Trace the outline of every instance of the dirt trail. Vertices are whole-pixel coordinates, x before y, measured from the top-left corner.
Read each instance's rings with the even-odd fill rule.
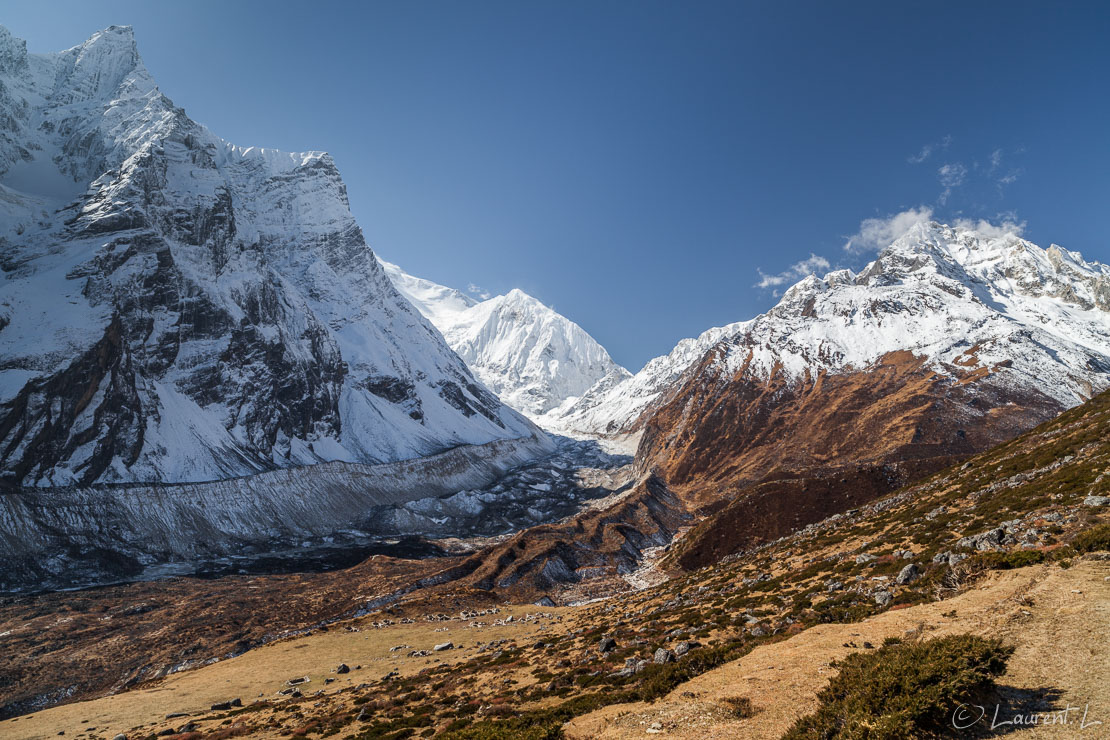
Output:
[[[999,721],[1011,718],[1041,690],[1053,691],[1052,703],[1059,711],[1071,706],[1067,725],[1025,727],[1006,736],[1025,738],[1110,738],[1110,562],[1083,559],[1068,570],[1049,565],[995,573],[972,590],[952,599],[884,613],[860,623],[819,625],[784,642],[759,648],[745,657],[689,681],[655,703],[615,705],[575,719],[566,726],[567,737],[577,740],[658,735],[699,740],[777,738],[798,718],[817,708],[816,694],[836,671],[829,664],[870,643],[879,646],[886,637],[937,636],[967,632],[1000,637],[1017,648],[1001,681],[1011,703],[1000,710]],[[730,716],[724,699],[747,696],[757,714],[741,721]],[[1080,728],[1084,707],[1089,706],[1086,729]],[[977,726],[989,726],[994,706]]]

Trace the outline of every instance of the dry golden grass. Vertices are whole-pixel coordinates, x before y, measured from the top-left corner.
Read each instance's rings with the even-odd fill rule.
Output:
[[[0,737],[8,740],[56,738],[61,730],[67,738],[96,736],[112,738],[119,732],[135,738],[188,722],[187,716],[165,722],[167,713],[206,713],[213,704],[240,697],[245,705],[261,699],[274,699],[290,678],[306,676],[311,680],[300,688],[308,696],[321,689],[327,696],[347,687],[379,679],[394,669],[404,677],[441,663],[453,664],[476,656],[475,643],[505,639],[526,642],[550,634],[554,626],[563,631],[554,620],[575,610],[508,605],[498,614],[478,618],[490,626],[468,629],[468,621],[402,623],[379,629],[370,628],[368,618],[350,623],[361,631],[347,631],[339,624],[328,631],[274,643],[199,669],[172,675],[143,688],[104,698],[62,706],[0,722]],[[512,615],[516,616],[550,612],[554,619],[493,626],[494,621]],[[452,641],[457,648],[425,657],[408,657],[409,650],[431,650],[435,644]],[[353,669],[346,675],[337,675],[334,671],[341,662]],[[390,647],[406,644],[411,648],[390,653]],[[327,678],[336,680],[325,686]]]

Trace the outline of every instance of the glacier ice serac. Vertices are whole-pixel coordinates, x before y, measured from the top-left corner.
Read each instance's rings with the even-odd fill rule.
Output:
[[[26,486],[207,481],[324,462],[380,464],[432,455],[455,448],[517,440],[511,455],[518,463],[524,448],[549,453],[553,445],[537,427],[492,394],[388,280],[349,211],[345,187],[331,158],[323,152],[289,153],[230,144],[192,120],[161,93],[142,62],[130,27],[110,27],[60,54],[29,54],[24,43],[0,26],[0,466],[5,481]]]
[[[926,360],[937,373],[950,375],[983,369],[997,382],[1048,394],[1062,409],[1074,406],[1110,385],[1110,268],[1052,244],[1047,250],[1015,235],[996,230],[922,221],[892,243],[858,274],[846,269],[805,278],[788,290],[776,307],[754,319],[708,330],[698,337],[681,341],[670,354],[653,360],[631,378],[605,378],[560,413],[559,426],[579,432],[617,434],[635,430],[644,415],[664,401],[708,361],[720,377],[742,372],[765,379],[777,372],[796,383],[823,373],[865,371],[890,352],[905,351]]]
[[[442,333],[448,344],[456,351],[483,383],[508,404],[542,423],[558,415],[559,408],[575,401],[604,377],[630,377],[628,372],[614,362],[604,348],[578,325],[519,289],[479,302],[459,291],[407,274],[396,265],[383,261],[383,267],[396,286]]]

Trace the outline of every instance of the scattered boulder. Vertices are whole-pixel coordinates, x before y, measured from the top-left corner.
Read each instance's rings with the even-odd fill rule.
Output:
[[[1106,496],[1090,495],[1084,499],[1083,504],[1089,507],[1100,507],[1110,505],[1110,497]]]
[[[660,648],[655,652],[653,660],[657,664],[665,664],[675,662],[676,658],[675,653],[665,648]]]
[[[983,551],[1002,550],[1007,545],[1014,544],[1016,541],[1006,523],[998,527],[979,534],[961,538],[957,543],[957,548]]]
[[[855,558],[855,563],[858,565],[867,564],[873,562],[878,559],[877,556],[867,553],[862,553]]]
[[[674,652],[677,657],[681,657],[687,654],[691,650],[702,645],[697,641],[682,641],[675,646]]]
[[[956,553],[949,551],[943,551],[934,556],[932,562],[935,564],[946,564],[951,568],[970,557],[967,553]]]
[[[879,591],[874,596],[875,603],[881,607],[885,607],[893,601],[893,594],[888,591]]]
[[[438,644],[433,647],[433,651],[439,652],[453,649],[454,647],[452,642],[448,641],[448,642]]]
[[[920,567],[916,563],[911,563],[904,567],[896,578],[895,583],[899,585],[908,585],[918,580],[922,574]]]
[[[831,580],[826,583],[826,592],[831,593],[842,589],[845,585],[840,581],[835,580]]]
[[[616,649],[616,641],[611,637],[603,637],[599,643],[598,648],[601,653],[605,654]]]
[[[336,669],[336,674],[346,674],[350,672],[350,668],[346,663],[341,663]]]

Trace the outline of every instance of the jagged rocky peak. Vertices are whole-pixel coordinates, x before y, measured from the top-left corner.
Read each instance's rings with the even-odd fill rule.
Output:
[[[482,381],[509,405],[544,423],[552,411],[575,400],[598,382],[615,375],[628,376],[627,372],[613,361],[603,347],[578,325],[519,289],[479,302],[456,290],[408,275],[395,265],[383,263],[387,273],[397,287],[443,334],[446,340]]]
[[[292,153],[231,145],[191,119],[160,92],[141,63],[130,28],[113,27],[62,53],[35,56],[7,34],[0,39],[5,61],[0,72],[0,119],[12,122],[0,135],[0,388],[0,469],[7,480],[28,485],[141,481],[198,481],[326,461],[382,462],[413,458],[461,445],[541,436],[530,422],[506,407],[480,383],[435,330],[393,287],[349,211],[345,186],[331,158],[323,152]]]
[[[94,34],[84,43],[59,54],[57,69],[61,78],[57,85],[57,102],[77,102],[81,100],[101,99],[120,90],[127,77],[133,74],[146,80],[150,79],[138,51],[132,28],[128,26],[112,26]]]
[[[6,27],[0,25],[0,73],[11,74],[21,71],[27,67],[27,52],[25,40],[16,38]]]

